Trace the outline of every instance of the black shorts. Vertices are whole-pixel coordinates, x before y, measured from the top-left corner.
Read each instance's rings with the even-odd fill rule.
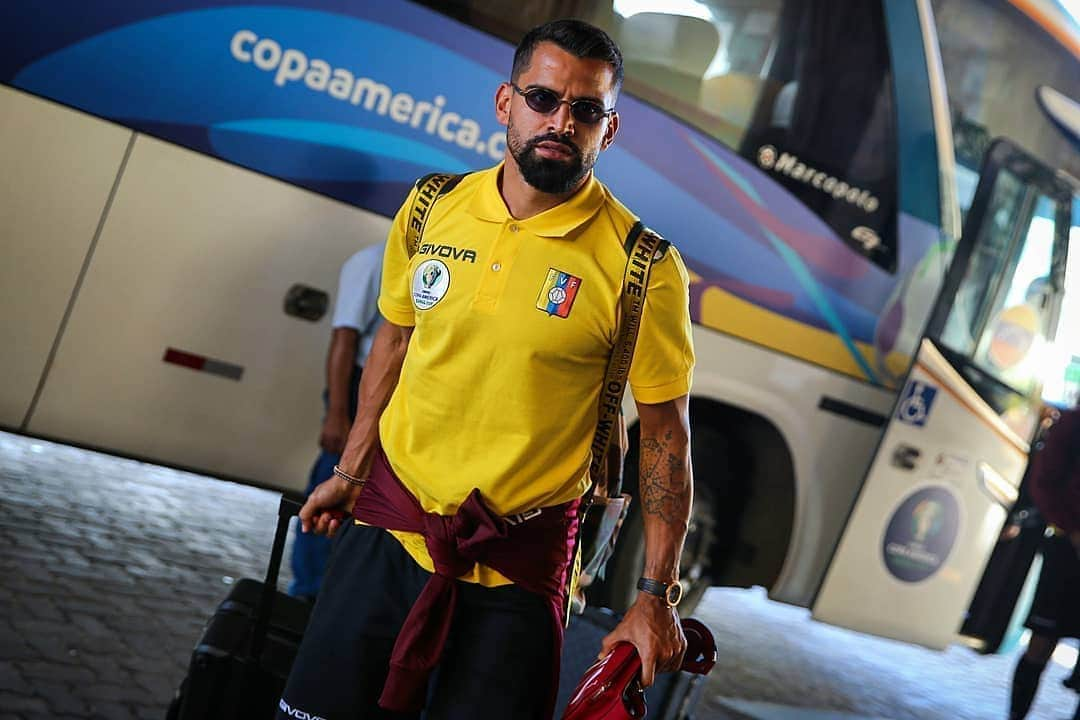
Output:
[[[1067,537],[1059,535],[1045,540],[1042,548],[1043,564],[1032,608],[1024,625],[1037,634],[1049,637],[1080,637],[1080,559],[1075,548]]]
[[[348,523],[335,541],[328,570],[276,715],[281,720],[305,717],[333,720],[419,717],[388,712],[376,706],[386,678],[394,641],[407,615],[430,575],[416,564],[395,538],[382,529]],[[538,718],[548,698],[553,658],[550,612],[545,598],[512,585],[491,589],[462,581],[453,623],[442,661],[430,682],[425,720],[473,720],[477,718]]]

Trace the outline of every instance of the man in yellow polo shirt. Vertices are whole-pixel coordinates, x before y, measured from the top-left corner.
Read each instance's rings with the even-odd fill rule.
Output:
[[[494,168],[468,175],[433,205],[414,254],[407,240],[416,190],[401,207],[388,238],[379,306],[384,318],[362,378],[358,415],[335,475],[315,489],[300,515],[304,532],[340,533],[326,579],[279,708],[279,717],[414,717],[424,707],[428,718],[550,718],[561,632],[556,618],[576,529],[579,499],[589,486],[590,447],[597,424],[600,393],[619,326],[619,302],[627,259],[624,241],[637,220],[590,172],[600,152],[613,142],[620,122],[614,108],[622,78],[622,55],[604,31],[578,21],[558,21],[530,30],[517,49],[510,81],[498,87],[495,114],[508,128],[505,160]],[[643,658],[643,683],[650,685],[656,671],[676,669],[686,645],[676,615],[678,564],[692,502],[687,409],[693,364],[686,269],[672,247],[654,260],[630,376],[641,427],[640,500],[645,526],[646,558],[639,598],[604,644],[605,651],[621,640],[632,642]],[[341,510],[365,521],[344,520]]]

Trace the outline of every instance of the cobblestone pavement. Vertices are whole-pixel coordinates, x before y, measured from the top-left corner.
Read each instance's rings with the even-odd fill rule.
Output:
[[[161,720],[204,624],[235,578],[263,576],[276,520],[277,494],[267,491],[0,432],[0,680],[0,719],[80,718]],[[804,718],[873,717],[893,720],[1002,719],[1015,656],[983,658],[959,647],[940,654],[896,642],[863,636],[809,621],[806,611],[768,602],[759,591],[711,590],[697,614],[715,630],[721,646],[720,662],[710,677],[698,720],[717,720],[735,717]],[[1059,687],[1066,668],[1050,665],[1032,720],[1058,720],[1069,716],[1077,696]],[[815,715],[797,713],[790,706],[819,709]],[[290,580],[285,566],[281,582]]]
[[[740,720],[745,717],[773,720],[817,720],[827,718],[873,718],[883,720],[1004,720],[1007,715],[1009,687],[1019,650],[1001,656],[983,656],[959,645],[940,652],[904,643],[860,634],[810,620],[808,610],[768,601],[763,590],[716,589],[710,590],[696,614],[714,630],[720,650],[718,664],[708,678],[704,703],[706,718],[713,710],[726,719],[729,710]],[[1077,695],[1061,686],[1076,655],[1072,647],[1062,646],[1056,656],[1061,662],[1049,662],[1028,720],[1070,720],[1077,704]],[[795,708],[818,709],[818,713],[796,712]]]
[[[277,495],[267,491],[0,432],[0,630],[0,718],[45,718],[162,719],[204,624],[235,578],[264,575],[276,521]],[[285,566],[281,583],[289,580]]]

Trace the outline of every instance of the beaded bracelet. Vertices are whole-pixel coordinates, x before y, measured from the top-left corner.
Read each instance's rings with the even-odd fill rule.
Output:
[[[366,480],[349,474],[342,470],[338,465],[334,465],[333,469],[333,473],[350,484],[359,487],[363,487],[366,482]]]

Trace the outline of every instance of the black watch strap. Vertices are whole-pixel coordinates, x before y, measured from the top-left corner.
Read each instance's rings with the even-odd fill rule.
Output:
[[[678,581],[671,583],[667,583],[651,578],[641,577],[637,583],[637,589],[647,593],[664,599],[670,607],[675,607],[681,599],[682,593],[682,587]]]
[[[667,584],[658,580],[642,577],[637,581],[637,589],[650,594],[660,597],[666,597]]]

